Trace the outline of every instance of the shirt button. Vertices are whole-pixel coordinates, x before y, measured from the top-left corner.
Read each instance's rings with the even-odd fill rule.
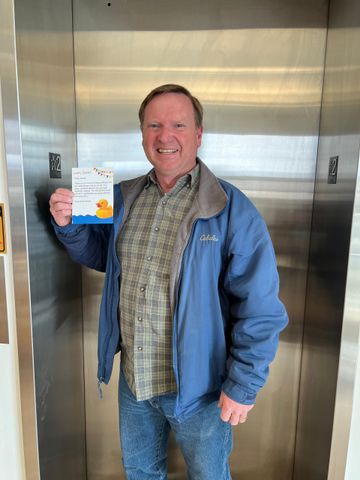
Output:
[[[155,227],[155,229],[153,229],[157,232],[161,229],[159,227]]]
[[[165,201],[164,199],[162,202],[162,205],[166,205],[167,203],[166,199]]]
[[[140,288],[141,293],[142,292],[145,292],[145,287],[144,286]]]
[[[144,319],[140,316],[137,317],[139,318],[137,318],[139,322],[142,322],[143,320]]]
[[[147,259],[149,261],[153,260],[152,259],[152,256],[148,256]]]
[[[141,346],[139,346],[137,347],[138,351],[142,351],[143,349],[143,347]]]

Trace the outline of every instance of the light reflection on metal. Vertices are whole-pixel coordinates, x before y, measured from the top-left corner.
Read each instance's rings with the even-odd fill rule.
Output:
[[[156,77],[174,78],[179,83],[192,84],[195,75],[196,81],[192,89],[205,104],[209,101],[222,106],[241,104],[249,105],[294,104],[305,105],[314,102],[318,105],[318,83],[322,73],[322,65],[316,61],[318,52],[312,47],[324,40],[324,30],[319,28],[298,29],[294,30],[277,28],[257,29],[184,31],[170,32],[162,31],[150,32],[144,31],[76,32],[78,56],[86,59],[86,63],[77,65],[77,94],[82,102],[82,95],[88,96],[87,82],[89,74],[92,79],[92,96],[99,102],[102,97],[138,103],[147,86]],[[304,63],[297,62],[296,53],[301,49],[307,49],[308,57]],[[169,52],[169,39],[171,39],[171,47],[174,52]],[[87,50],[95,52],[94,56],[89,56]],[[163,55],[169,53],[165,63]],[[99,52],[106,52],[102,59]],[[306,76],[306,82],[299,79]],[[261,86],[256,82],[261,78]],[[132,57],[128,58],[130,49]],[[238,58],[242,58],[241,66]]]
[[[317,136],[308,137],[271,135],[244,135],[212,133],[205,132],[202,141],[202,145],[198,153],[214,171],[217,175],[222,176],[234,175],[240,178],[249,177],[274,177],[279,179],[283,178],[289,180],[289,165],[292,161],[288,153],[291,148],[302,151],[303,155],[299,157],[297,164],[292,167],[292,178],[297,179],[306,179],[313,180],[315,160],[315,154],[318,140]],[[111,166],[116,174],[118,181],[129,174],[138,172],[143,173],[151,168],[144,155],[141,145],[141,131],[137,133],[96,133],[90,134],[78,133],[78,146],[82,153],[82,162],[87,165],[96,166],[96,162],[101,162],[103,166]],[[107,160],[109,145],[118,145],[123,157],[127,159],[126,164],[120,161],[115,163]],[[268,163],[261,163],[264,153],[267,148],[275,149],[278,153],[276,159]],[[308,158],[313,154],[313,162],[309,163]],[[241,152],[241,162],[239,162],[239,152]]]

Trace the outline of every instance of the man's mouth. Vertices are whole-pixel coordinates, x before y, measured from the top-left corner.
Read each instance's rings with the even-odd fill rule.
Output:
[[[163,154],[173,154],[177,152],[179,150],[177,149],[170,149],[158,148],[157,151],[158,153]]]

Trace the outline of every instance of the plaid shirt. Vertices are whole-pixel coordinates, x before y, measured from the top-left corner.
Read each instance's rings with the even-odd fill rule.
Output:
[[[158,184],[153,169],[149,174],[147,184],[134,203],[117,241],[117,253],[122,266],[120,297],[120,313],[122,365],[128,385],[138,400],[145,400],[164,393],[174,392],[177,388],[173,370],[172,351],[172,322],[169,295],[169,285],[170,267],[175,239],[181,222],[192,204],[197,193],[199,184],[199,165],[179,180],[170,192],[163,194]]]

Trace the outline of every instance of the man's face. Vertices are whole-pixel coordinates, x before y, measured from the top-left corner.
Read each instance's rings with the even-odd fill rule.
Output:
[[[154,97],[147,106],[144,113],[144,119],[142,127],[143,146],[146,156],[155,169],[155,172],[165,177],[175,178],[191,170],[195,165],[196,161],[197,151],[201,143],[203,129],[195,124],[194,110],[190,99],[185,94],[171,93],[166,93]]]

